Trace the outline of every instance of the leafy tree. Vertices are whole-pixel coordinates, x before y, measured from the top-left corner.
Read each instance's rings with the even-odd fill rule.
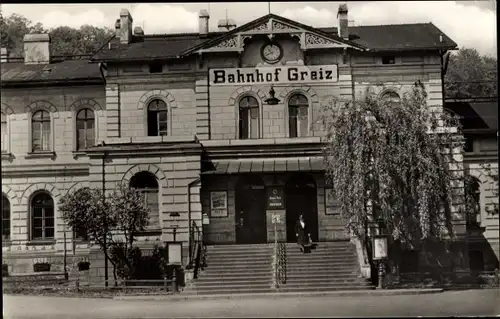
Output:
[[[445,96],[449,98],[465,98],[488,97],[497,96],[497,59],[487,56],[481,56],[477,50],[473,48],[462,48],[455,54],[450,55],[450,58],[447,72],[445,76]]]
[[[482,165],[482,167],[485,171],[487,176],[492,183],[491,186],[492,191],[494,196],[498,199],[499,197],[499,172],[498,168],[494,168],[488,163]],[[490,203],[486,203],[486,208],[485,206],[487,213],[488,213],[492,215],[498,215],[499,213],[499,203],[497,202],[492,202]]]
[[[0,13],[0,25],[1,47],[7,48],[11,57],[22,57],[24,53],[23,42],[24,35],[31,33],[49,33],[51,38],[51,53],[56,56],[61,55],[74,55],[91,54],[101,47],[113,36],[114,32],[112,29],[106,27],[102,28],[88,25],[84,25],[77,29],[65,26],[62,26],[48,30],[40,23],[33,24],[29,19],[17,14],[12,14],[5,18]]]
[[[453,236],[451,201],[454,194],[451,181],[456,177],[450,169],[449,163],[455,161],[449,152],[461,142],[451,131],[436,132],[440,120],[452,121],[454,119],[437,117],[426,103],[427,95],[421,83],[416,83],[409,92],[403,95],[400,103],[383,100],[368,94],[365,100],[351,101],[341,101],[332,99],[323,104],[322,120],[326,133],[325,159],[326,175],[333,185],[341,205],[340,209],[348,230],[362,241],[368,251],[368,258],[372,258],[369,238],[369,225],[376,220],[380,221],[396,243],[410,248],[419,246],[422,241],[442,238],[446,235]]]
[[[84,188],[69,193],[62,197],[59,204],[59,208],[63,218],[68,225],[74,229],[85,230],[91,244],[98,244],[106,257],[113,265],[113,273],[116,281],[116,273],[117,269],[127,268],[126,272],[134,272],[134,265],[131,257],[134,249],[135,234],[144,230],[147,224],[149,211],[143,204],[143,194],[132,188],[122,187],[108,196],[104,197],[101,189]]]

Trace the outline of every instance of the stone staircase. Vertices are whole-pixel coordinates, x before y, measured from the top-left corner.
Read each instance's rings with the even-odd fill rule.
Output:
[[[207,247],[207,266],[205,269],[193,283],[182,292],[183,295],[233,294],[240,293],[254,293],[273,292],[271,285],[272,279],[272,257],[274,245],[268,244],[255,244],[253,245],[219,245]]]
[[[337,242],[319,242],[316,248],[309,253],[303,254],[300,250],[298,244],[286,244],[287,273],[286,278],[286,284],[280,285],[280,291],[285,292],[333,291],[334,290],[358,290],[373,289],[371,282],[361,277],[355,247],[354,245],[347,241],[339,241]]]
[[[272,258],[275,244],[259,244],[257,245],[219,245],[207,247],[207,266],[197,279],[184,289],[181,295],[200,295],[277,292],[272,286]],[[280,285],[279,292],[298,292],[369,289],[373,288],[368,281],[360,277],[360,273],[354,244],[345,241],[343,242],[320,242],[317,247],[308,254],[302,254],[296,244],[286,244],[287,273],[286,284]]]

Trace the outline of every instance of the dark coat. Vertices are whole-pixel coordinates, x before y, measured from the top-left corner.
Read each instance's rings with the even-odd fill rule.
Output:
[[[302,246],[309,245],[309,238],[310,232],[309,234],[308,226],[306,222],[304,222],[304,226],[303,228],[299,221],[297,221],[296,224],[296,234],[298,234],[297,239],[297,243]]]

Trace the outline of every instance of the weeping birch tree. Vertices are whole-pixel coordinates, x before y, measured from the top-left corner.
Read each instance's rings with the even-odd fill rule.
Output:
[[[367,248],[370,244],[368,239],[369,223],[375,220],[382,221],[388,234],[392,236],[393,240],[413,248],[427,238],[441,238],[445,235],[453,237],[451,205],[454,192],[452,181],[457,178],[451,167],[455,161],[450,151],[462,144],[458,134],[441,128],[443,121],[458,126],[458,122],[441,112],[432,112],[433,108],[427,105],[427,95],[422,84],[418,82],[397,102],[385,100],[369,93],[363,100],[351,101],[343,101],[332,99],[324,103],[321,117],[326,134],[326,143],[324,148],[326,175],[334,187],[337,198],[341,204],[341,213],[350,233],[358,237]]]

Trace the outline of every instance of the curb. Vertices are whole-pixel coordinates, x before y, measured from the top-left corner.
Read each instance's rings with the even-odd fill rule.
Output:
[[[433,289],[416,289],[412,290],[406,289],[369,290],[332,291],[318,292],[292,292],[253,293],[224,294],[202,295],[182,295],[182,293],[177,295],[160,295],[124,296],[117,296],[112,298],[115,300],[147,300],[151,301],[156,300],[186,301],[201,300],[216,300],[227,299],[232,300],[261,298],[270,299],[268,298],[276,299],[285,298],[308,297],[336,296],[340,297],[361,296],[384,296],[407,295],[431,294],[444,292],[444,289],[438,288]]]

